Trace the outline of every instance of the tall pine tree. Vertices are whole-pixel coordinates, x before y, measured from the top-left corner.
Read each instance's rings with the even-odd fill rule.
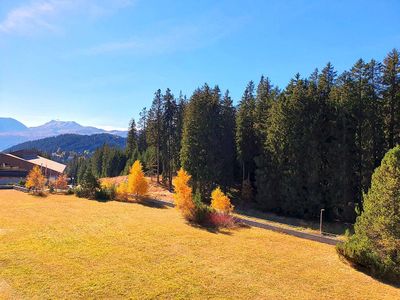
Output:
[[[156,161],[155,170],[157,181],[157,183],[160,183],[160,170],[161,172],[160,163],[161,163],[160,158],[161,145],[162,133],[163,128],[162,127],[162,120],[163,114],[162,107],[163,109],[162,102],[162,96],[161,91],[159,88],[155,93],[155,95],[148,115],[147,130],[147,136],[146,138],[150,146],[154,147],[156,156]]]
[[[386,116],[385,120],[386,128],[386,136],[388,143],[389,149],[392,148],[400,142],[400,67],[399,52],[394,48],[387,56],[384,60],[383,64],[384,68],[383,73],[383,82],[385,86],[384,95],[384,100]]]
[[[255,108],[254,87],[254,83],[250,80],[245,90],[237,111],[236,120],[236,144],[238,159],[240,162],[242,170],[242,178],[243,182],[247,178],[252,179],[255,169],[255,164],[254,159],[257,154],[257,147],[255,127]]]

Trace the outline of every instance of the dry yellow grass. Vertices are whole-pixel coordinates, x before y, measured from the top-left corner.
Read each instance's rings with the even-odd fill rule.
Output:
[[[15,191],[0,191],[0,298],[58,299],[94,298],[113,299],[117,298],[210,299],[383,299],[400,299],[400,290],[377,281],[341,262],[331,246],[259,229],[242,229],[220,233],[214,233],[187,225],[175,209],[167,208],[156,208],[139,204],[115,202],[102,203],[69,196],[50,196],[46,198],[35,197]]]
[[[149,182],[149,187],[148,194],[151,198],[156,199],[162,200],[170,202],[173,202],[173,193],[169,192],[168,189],[157,183],[155,178],[146,177],[148,184]],[[101,178],[100,181],[101,183],[118,185],[120,183],[127,180],[127,176],[119,176],[115,177]]]

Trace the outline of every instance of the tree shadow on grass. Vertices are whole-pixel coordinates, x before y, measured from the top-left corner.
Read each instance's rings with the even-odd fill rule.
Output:
[[[29,193],[29,195],[33,196],[33,197],[41,199],[46,198],[47,198],[48,194],[46,193]]]
[[[209,233],[218,234],[231,235],[233,234],[230,229],[224,228],[220,228],[206,225],[202,224],[198,224],[194,222],[191,222],[187,221],[186,223],[192,227],[198,229],[209,232]]]
[[[111,201],[113,200],[107,199],[88,199],[94,201],[101,203],[106,203]]]
[[[148,207],[153,208],[162,209],[166,209],[170,207],[173,207],[173,204],[158,200],[159,199],[149,198],[140,198],[142,199],[134,200],[125,200],[118,199],[113,200],[115,201],[127,204],[137,204]]]
[[[164,202],[159,201],[156,199],[149,198],[145,198],[133,203],[137,203],[137,204],[152,208],[162,209],[166,209],[173,206],[171,206]]]
[[[241,222],[237,220],[233,226],[229,227],[217,227],[210,224],[206,222],[204,223],[199,224],[195,222],[193,222],[187,221],[187,224],[195,228],[209,232],[215,234],[221,234],[228,235],[230,236],[234,234],[234,232],[244,229],[248,229],[252,227],[248,225]]]

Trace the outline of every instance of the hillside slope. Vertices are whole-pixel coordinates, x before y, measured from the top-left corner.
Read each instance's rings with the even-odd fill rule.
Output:
[[[77,154],[81,154],[86,151],[91,152],[106,144],[112,147],[122,148],[125,147],[126,139],[119,136],[106,133],[87,135],[69,134],[64,134],[52,137],[22,143],[14,146],[7,149],[6,152],[10,152],[25,149],[36,149],[43,152],[52,153],[59,151],[66,152],[76,152]]]
[[[127,131],[115,130],[108,131],[103,129],[90,126],[85,126],[73,121],[65,121],[53,120],[39,126],[33,127],[28,127],[16,120],[11,118],[0,118],[0,151],[26,141],[30,141],[67,134],[92,135],[106,133],[123,137],[127,137]]]

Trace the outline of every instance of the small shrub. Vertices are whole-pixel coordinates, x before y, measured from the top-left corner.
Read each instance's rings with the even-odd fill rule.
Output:
[[[217,228],[232,228],[234,227],[236,222],[234,217],[233,216],[228,214],[215,212],[212,212],[208,214],[208,222],[210,226]]]
[[[99,200],[105,201],[112,200],[114,199],[115,195],[115,190],[112,188],[107,188],[109,189],[103,188],[99,188],[101,189],[96,189],[94,199]]]
[[[206,225],[209,215],[211,212],[211,210],[209,206],[203,203],[201,195],[201,193],[197,190],[194,196],[193,201],[195,206],[193,212],[193,219],[190,221],[194,221],[196,223]]]
[[[220,188],[221,187],[217,187],[211,194],[211,207],[217,211],[221,213],[223,213],[227,214],[231,213],[234,207],[231,203],[229,198],[224,194]]]
[[[93,190],[86,189],[81,186],[79,186],[72,189],[68,190],[68,194],[69,193],[73,192],[77,197],[81,198],[85,198],[104,201],[113,200],[115,197],[115,190],[111,188],[105,188],[99,187],[101,188],[96,188]]]
[[[76,196],[80,198],[86,197],[85,193],[81,186],[78,186],[74,188],[73,191],[73,192],[75,195]]]
[[[75,189],[69,188],[66,193],[66,195],[70,195],[74,194],[74,190]]]

